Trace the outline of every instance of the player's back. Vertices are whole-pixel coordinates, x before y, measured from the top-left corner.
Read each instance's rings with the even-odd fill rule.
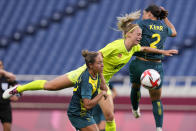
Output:
[[[148,46],[153,48],[162,49],[164,48],[164,43],[167,37],[171,35],[171,29],[166,26],[161,20],[152,20],[148,19],[146,20],[142,20],[138,22],[138,25],[141,27],[142,31],[142,38],[140,42],[140,45],[143,46]],[[163,56],[161,54],[147,53],[142,52],[138,52],[134,55],[142,57],[146,59],[162,59]]]

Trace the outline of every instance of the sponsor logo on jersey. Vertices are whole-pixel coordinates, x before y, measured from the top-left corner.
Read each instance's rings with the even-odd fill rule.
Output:
[[[121,52],[120,54],[119,52],[118,57],[121,58],[122,56]]]

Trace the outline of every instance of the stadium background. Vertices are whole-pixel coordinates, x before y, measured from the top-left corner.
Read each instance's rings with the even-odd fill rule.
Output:
[[[179,49],[179,55],[164,59],[165,77],[163,91],[163,100],[165,112],[164,125],[163,129],[166,131],[192,131],[196,130],[196,126],[194,122],[196,119],[196,67],[195,69],[196,61],[195,53],[196,49],[194,41],[196,40],[196,17],[195,0],[180,0],[176,1],[162,0],[57,0],[0,0],[0,59],[4,61],[5,69],[17,75],[17,80],[23,83],[38,79],[52,79],[58,75],[65,73],[78,67],[84,63],[80,53],[82,49],[94,50],[98,50],[102,48],[108,43],[121,37],[121,33],[114,30],[116,27],[116,17],[128,12],[134,11],[139,9],[143,9],[150,4],[153,3],[163,6],[169,11],[169,18],[176,28],[178,35],[176,38],[168,38],[165,45],[165,49]],[[66,115],[66,111],[72,92],[72,88],[53,92],[42,91],[30,92],[26,92],[19,102],[12,103],[13,109],[13,125],[12,127],[14,131],[56,131],[63,130],[72,131],[73,129]],[[130,87],[128,73],[128,63],[112,80],[115,88],[117,88],[118,96],[115,100],[115,116],[117,123],[117,131],[127,131],[128,129],[137,131],[148,130],[155,130],[153,116],[151,110],[152,107],[149,99],[147,90],[142,89],[142,98],[141,102],[142,118],[138,120],[134,119],[130,111],[131,109],[129,97]]]

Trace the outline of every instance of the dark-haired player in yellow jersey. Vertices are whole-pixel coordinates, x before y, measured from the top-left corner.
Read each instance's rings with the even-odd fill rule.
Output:
[[[124,65],[128,63],[134,53],[137,52],[141,51],[155,53],[164,54],[162,55],[170,56],[177,53],[177,50],[161,50],[148,47],[141,47],[139,44],[140,39],[141,41],[141,36],[142,32],[141,28],[136,24],[132,24],[131,21],[132,22],[140,17],[140,11],[137,11],[123,17],[118,17],[118,26],[119,30],[123,32],[123,38],[121,39],[116,40],[110,43],[99,51],[103,58],[104,67],[103,70],[103,75],[105,79],[106,83],[108,83],[114,74],[118,72]],[[50,81],[42,80],[37,80],[29,83],[25,85],[22,85],[6,91],[3,95],[3,98],[8,98],[14,94],[19,92],[20,93],[27,90],[57,90],[74,86],[78,78],[81,74],[86,68],[86,65],[83,66],[75,70],[63,75],[58,77],[55,79]],[[112,96],[110,91],[108,89],[108,96],[106,100],[102,99],[98,102],[104,114],[106,121],[106,126],[105,130],[108,131],[114,131],[116,130],[116,126],[114,118],[114,108]]]
[[[140,78],[141,74],[147,69],[153,69],[157,70],[160,74],[162,80],[160,85],[157,89],[153,90],[149,90],[150,95],[153,107],[153,112],[156,124],[157,131],[162,131],[163,117],[163,106],[161,100],[161,94],[162,88],[161,88],[163,80],[163,72],[162,63],[161,61],[163,57],[164,56],[160,54],[150,53],[139,52],[134,54],[135,56],[136,54],[136,59],[131,62],[129,67],[130,69],[130,76],[132,85],[131,94],[132,111],[134,115],[136,118],[140,117],[140,110],[138,106],[139,105],[140,93],[140,85],[141,87]],[[160,49],[162,50],[164,46],[164,43],[167,37],[175,37],[177,33],[176,32],[175,28],[172,24],[168,19],[167,17],[168,13],[163,7],[159,7],[156,5],[149,5],[143,12],[143,20],[139,21],[138,23],[142,30],[142,38],[140,44],[142,46],[148,46],[153,48]]]

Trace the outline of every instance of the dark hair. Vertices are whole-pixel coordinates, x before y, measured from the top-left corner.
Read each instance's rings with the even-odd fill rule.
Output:
[[[89,69],[89,64],[92,63],[92,65],[95,61],[95,59],[98,55],[98,52],[94,52],[94,51],[89,52],[88,50],[82,50],[82,55],[84,58],[87,66]]]
[[[159,6],[155,5],[150,5],[144,10],[147,12],[149,12],[150,11],[153,15],[155,17],[158,19],[162,20],[163,19],[167,17],[168,15],[168,11],[166,10],[162,10]]]

